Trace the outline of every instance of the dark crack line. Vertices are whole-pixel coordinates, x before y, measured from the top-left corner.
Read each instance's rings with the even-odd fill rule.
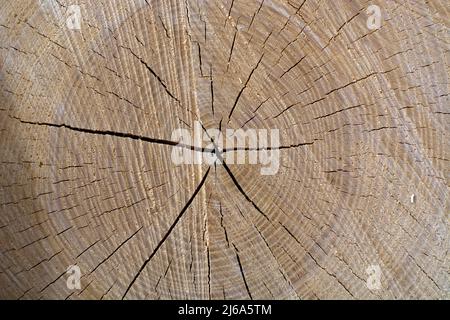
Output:
[[[212,66],[210,66],[210,73],[209,77],[210,81],[210,87],[211,101],[211,105],[212,113],[214,116],[215,111],[214,108],[214,88],[213,77],[213,73]]]
[[[247,30],[249,30],[253,23],[256,16],[257,16],[261,9],[265,1],[266,0],[262,0],[257,11],[253,14],[252,18],[248,27]]]
[[[306,54],[305,56],[304,56],[297,62],[285,71],[283,73],[280,77],[281,78],[288,73],[294,68],[300,64],[307,56]]]
[[[233,8],[234,2],[236,0],[232,0],[231,3],[230,7],[228,11],[228,14],[225,21],[224,28],[226,25],[228,20],[231,16],[231,13]]]
[[[208,287],[209,299],[211,299],[211,267],[210,250],[208,246],[207,249],[207,256],[208,274]]]
[[[140,228],[125,240],[114,250],[104,259],[91,271],[91,273],[95,272],[102,264],[108,260],[122,247],[136,235],[142,228],[142,227]]]
[[[231,61],[232,57],[235,44],[237,33],[237,29],[234,34],[234,35],[231,46],[228,59],[227,66],[227,71],[228,71]]]
[[[143,264],[136,274],[131,282],[128,286],[125,292],[122,297],[122,301],[124,299],[131,288],[135,282],[147,265],[155,255],[167,239],[177,224],[189,207],[201,189],[205,182],[207,177],[210,170],[210,166],[191,197],[185,205],[177,217],[164,236],[160,241],[151,254],[147,260],[145,260]]]
[[[215,148],[211,149],[205,147],[201,147],[184,144],[175,141],[149,137],[131,133],[113,131],[111,130],[101,130],[77,127],[63,123],[59,124],[44,122],[36,122],[23,120],[16,117],[9,116],[14,119],[15,119],[24,124],[47,126],[57,128],[63,128],[77,132],[88,134],[110,136],[135,140],[156,144],[184,148],[197,152],[208,153],[214,153],[218,154],[219,149],[213,141]],[[225,153],[243,150],[244,151],[255,151],[278,150],[288,149],[313,144],[313,142],[305,142],[307,143],[302,143],[276,147],[256,148],[243,147],[225,148],[220,152]]]
[[[249,287],[244,273],[240,258],[238,252],[238,251],[235,245],[233,243],[233,245],[235,249],[236,258],[238,263],[241,275],[247,292],[251,300],[253,300],[253,298],[249,289]]]
[[[34,125],[47,126],[57,128],[65,128],[74,131],[88,134],[92,134],[108,136],[112,136],[116,137],[142,141],[156,144],[165,145],[184,148],[195,151],[200,152],[210,152],[213,151],[206,148],[202,148],[179,143],[175,141],[168,140],[148,137],[131,133],[120,132],[108,130],[101,130],[85,128],[77,127],[62,123],[63,124],[58,124],[43,122],[35,122],[22,120],[16,117],[11,117],[13,118],[21,122],[21,123]]]
[[[264,54],[262,54],[258,62],[254,68],[253,68],[248,77],[244,85],[241,89],[239,93],[236,98],[232,108],[230,111],[228,118],[228,122],[229,122],[234,111],[239,101],[242,94],[247,87],[251,79],[253,74],[260,64],[264,56]]]
[[[170,91],[165,83],[155,71],[151,68],[149,64],[148,64],[140,57],[133,52],[130,48],[124,47],[122,47],[128,49],[132,55],[136,57],[146,68],[158,81],[165,90],[168,95],[173,99],[179,103],[180,103],[180,100]]]
[[[321,116],[315,117],[314,120],[322,119],[323,118],[337,114],[341,112],[347,111],[355,108],[365,106],[364,104],[360,104],[356,105],[341,109]]]
[[[270,146],[263,148],[258,147],[258,148],[243,147],[225,148],[222,150],[222,154],[223,153],[238,151],[262,151],[275,150],[279,150],[295,148],[303,146],[313,145],[315,143],[313,142],[305,142],[303,143],[293,144],[284,146],[274,147],[270,147]]]

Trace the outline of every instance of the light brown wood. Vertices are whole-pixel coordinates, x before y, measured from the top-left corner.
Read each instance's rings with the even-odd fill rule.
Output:
[[[81,31],[67,28],[68,7],[76,2],[61,0],[1,0],[0,23],[0,298],[17,299],[337,299],[449,298],[449,92],[449,2],[445,0],[392,1],[238,0],[151,0],[81,1]],[[207,128],[280,129],[281,138],[280,169],[276,175],[260,175],[260,165],[174,165],[171,159],[171,133],[178,128],[192,129],[196,120]],[[382,13],[381,27],[372,31],[367,27],[369,5],[378,4]],[[81,269],[81,290],[69,290],[67,268],[75,264]],[[377,290],[367,285],[370,266],[380,266],[382,286]]]

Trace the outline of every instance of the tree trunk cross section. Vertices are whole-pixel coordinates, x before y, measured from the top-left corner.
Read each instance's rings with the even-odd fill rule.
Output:
[[[121,0],[111,1],[25,0],[0,2],[0,299],[342,299],[449,298],[449,113],[449,5],[447,0],[394,1],[236,0]],[[262,163],[234,163],[226,159],[240,147],[221,148],[210,134],[203,145],[183,144],[172,137],[175,130],[183,129],[193,137],[198,123],[206,133],[211,128],[224,135],[229,130],[279,130],[280,145],[275,148],[256,147],[253,152],[277,151],[279,166],[275,174],[261,174]],[[173,163],[173,152],[179,148],[218,158],[214,163]]]

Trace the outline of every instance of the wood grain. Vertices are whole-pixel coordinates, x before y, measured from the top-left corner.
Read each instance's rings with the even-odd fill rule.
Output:
[[[130,1],[0,0],[0,298],[13,299],[449,299],[449,111],[449,2],[445,0],[418,1],[222,0],[136,0]],[[260,175],[260,165],[173,165],[171,135],[177,127],[192,131],[195,120],[208,128],[279,129],[281,134],[280,169],[276,175]],[[75,3],[81,7],[81,31],[66,28],[67,8]],[[366,9],[373,3],[382,9],[382,27],[368,30]],[[80,291],[66,287],[68,266],[79,265],[82,274]],[[380,290],[368,289],[366,268],[377,264],[382,272]]]

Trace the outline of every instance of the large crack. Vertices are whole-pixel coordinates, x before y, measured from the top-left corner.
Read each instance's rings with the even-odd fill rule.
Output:
[[[114,131],[110,130],[102,130],[86,128],[78,127],[63,123],[59,124],[52,123],[46,122],[36,122],[23,120],[16,117],[11,117],[13,118],[21,122],[21,123],[33,125],[46,126],[57,128],[63,128],[78,132],[89,134],[101,135],[108,136],[112,136],[116,137],[142,141],[151,143],[156,144],[178,147],[186,148],[194,151],[201,152],[212,152],[212,150],[207,149],[180,143],[179,142],[165,139],[154,138],[146,136],[131,133]]]
[[[216,144],[214,149],[179,143],[181,142],[165,139],[155,138],[132,133],[109,130],[103,130],[79,127],[73,126],[68,124],[62,123],[39,122],[23,120],[17,117],[11,116],[10,117],[24,124],[43,126],[58,128],[64,128],[73,131],[88,134],[93,134],[97,135],[110,136],[135,140],[156,144],[189,149],[188,150],[205,153],[214,153],[218,154],[218,149]],[[225,148],[220,151],[222,153],[241,151],[256,151],[279,150],[295,148],[302,146],[312,145],[315,142],[305,142],[301,143],[274,147],[268,146],[263,148],[263,147],[252,148],[248,147],[241,147]]]
[[[144,262],[128,286],[125,292],[122,297],[122,301],[124,299],[135,282],[147,265],[156,254],[161,247],[167,239],[177,224],[189,207],[197,195],[200,191],[205,182],[207,177],[210,170],[210,166],[191,197],[182,209],[179,214],[166,233],[155,248],[148,258]]]
[[[256,65],[252,70],[249,75],[246,81],[241,89],[238,94],[236,98],[228,116],[228,122],[230,122],[232,115],[240,99],[240,98],[244,91],[247,87],[256,69],[257,69],[261,62],[264,56],[264,54],[262,54],[259,60]]]
[[[235,251],[236,256],[236,260],[237,260],[242,278],[248,295],[249,295],[250,300],[253,300],[253,298],[250,291],[245,275],[240,258],[239,253],[238,255],[238,250],[234,244],[233,244]]]
[[[234,184],[239,191],[245,198],[247,201],[251,203],[253,207],[269,221],[270,221],[268,217],[257,205],[245,192],[242,187],[239,183],[236,178],[233,174],[232,172],[223,160],[222,159],[222,163],[226,171],[232,180]]]

